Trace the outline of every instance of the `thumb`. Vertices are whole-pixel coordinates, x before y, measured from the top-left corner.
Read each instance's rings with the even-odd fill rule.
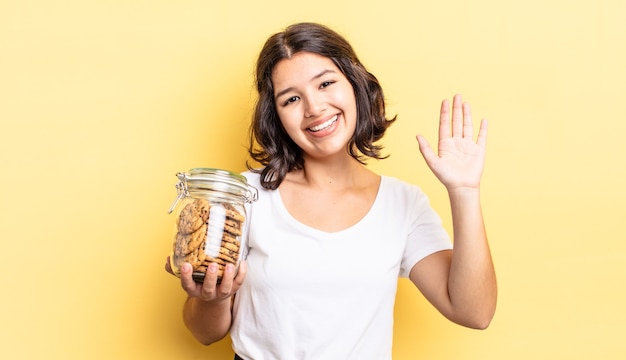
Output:
[[[429,166],[437,157],[437,156],[424,136],[420,135],[417,135],[416,138],[418,142],[420,152]]]

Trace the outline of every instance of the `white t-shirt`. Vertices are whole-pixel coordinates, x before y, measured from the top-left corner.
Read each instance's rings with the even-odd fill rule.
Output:
[[[250,227],[248,242],[249,250],[247,257],[248,267],[246,278],[235,299],[231,335],[234,351],[246,360],[301,359],[322,360],[371,359],[376,360],[391,359],[393,316],[398,276],[408,277],[410,270],[421,259],[435,252],[451,248],[450,239],[424,193],[417,187],[390,177],[382,177],[378,193],[371,209],[358,223],[347,229],[332,233],[321,231],[300,223],[288,213],[278,191],[269,191],[261,188],[258,174],[245,172],[248,182],[259,190],[259,200],[253,204],[249,215]]]

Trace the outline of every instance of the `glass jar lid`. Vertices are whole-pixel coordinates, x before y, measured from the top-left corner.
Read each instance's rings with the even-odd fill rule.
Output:
[[[171,212],[178,201],[183,197],[194,193],[211,192],[226,194],[240,198],[248,203],[255,202],[258,198],[258,192],[256,188],[247,184],[247,179],[243,175],[222,169],[212,168],[193,168],[187,173],[180,172],[176,175],[180,181],[176,186],[178,193],[178,197],[172,205],[169,212]]]

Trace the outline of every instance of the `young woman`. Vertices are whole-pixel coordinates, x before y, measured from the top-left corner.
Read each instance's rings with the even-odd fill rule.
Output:
[[[261,52],[257,64],[256,81],[259,97],[251,127],[250,156],[262,166],[244,173],[251,184],[261,190],[250,219],[249,254],[236,274],[232,266],[227,267],[221,284],[216,283],[217,265],[210,266],[203,284],[193,282],[189,263],[182,266],[181,283],[188,296],[184,309],[184,322],[200,343],[211,344],[230,333],[238,359],[391,359],[393,312],[398,277],[408,277],[429,301],[448,319],[464,326],[483,329],[489,325],[496,308],[496,281],[481,212],[480,197],[480,180],[484,164],[487,123],[483,120],[475,142],[470,108],[457,94],[450,105],[446,99],[441,104],[438,152],[434,151],[422,135],[417,137],[419,148],[427,164],[448,191],[452,213],[454,238],[453,244],[420,188],[396,179],[376,174],[364,166],[366,158],[382,158],[381,147],[375,144],[395,120],[386,118],[383,92],[376,78],[366,70],[347,41],[329,28],[313,23],[300,23],[270,37]]]

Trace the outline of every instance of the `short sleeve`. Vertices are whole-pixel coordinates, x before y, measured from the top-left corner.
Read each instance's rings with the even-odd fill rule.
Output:
[[[408,185],[406,197],[407,195],[408,199],[407,210],[410,224],[400,270],[400,277],[408,277],[413,266],[427,256],[439,251],[452,249],[452,243],[449,235],[443,226],[441,218],[434,210],[431,206],[428,197],[416,186]]]

